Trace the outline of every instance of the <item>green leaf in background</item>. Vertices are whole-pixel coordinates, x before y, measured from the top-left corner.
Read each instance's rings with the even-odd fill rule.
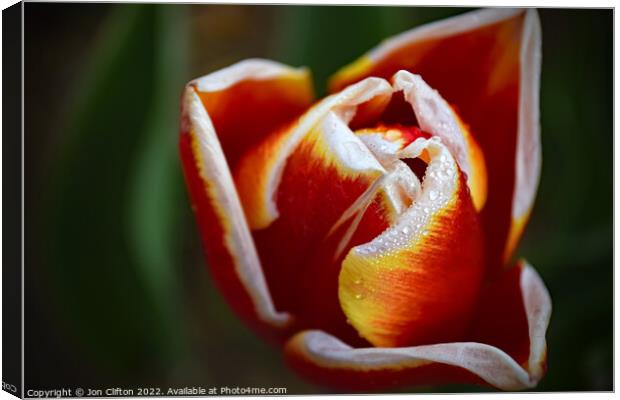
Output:
[[[609,10],[540,9],[539,13],[543,30],[543,55],[541,85],[541,111],[543,166],[537,201],[518,253],[534,265],[546,283],[553,301],[553,312],[547,338],[549,344],[548,371],[537,390],[608,390],[612,389],[613,319],[613,142],[613,15]]]
[[[144,135],[136,154],[128,207],[126,211],[131,245],[137,263],[138,271],[161,320],[160,340],[164,343],[165,359],[172,362],[187,351],[182,331],[185,327],[177,322],[183,314],[180,298],[180,281],[174,252],[178,245],[179,220],[184,189],[178,161],[177,140],[180,89],[185,83],[189,43],[185,21],[186,13],[183,7],[169,7],[155,6],[155,49],[153,90]]]
[[[49,212],[46,231],[49,273],[65,330],[93,364],[108,368],[116,379],[138,371],[151,379],[184,355],[183,325],[174,320],[180,318],[179,283],[172,272],[177,216],[175,203],[182,187],[176,159],[176,138],[179,91],[182,85],[186,60],[184,8],[165,9],[144,5],[115,5],[111,10],[98,41],[90,67],[82,81],[62,153],[47,192]]]

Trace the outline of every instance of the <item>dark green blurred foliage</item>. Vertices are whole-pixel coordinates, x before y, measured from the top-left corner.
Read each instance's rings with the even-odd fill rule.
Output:
[[[142,369],[145,362],[155,369],[167,368],[186,354],[185,327],[176,320],[184,313],[179,302],[180,291],[174,256],[178,235],[174,234],[182,208],[174,206],[183,200],[178,182],[175,140],[168,133],[176,129],[176,107],[173,100],[183,82],[187,56],[186,29],[181,26],[186,12],[181,8],[166,10],[160,8],[128,5],[110,10],[93,44],[85,71],[74,81],[75,97],[68,101],[72,110],[48,182],[40,182],[47,209],[43,218],[41,251],[46,254],[46,268],[39,271],[52,286],[52,299],[60,309],[59,322],[66,318],[71,329],[70,335],[84,355],[123,375]]]
[[[613,336],[613,100],[612,13],[608,10],[541,10],[543,32],[543,67],[541,97],[543,168],[537,202],[519,253],[527,257],[544,278],[553,299],[553,316],[548,335],[549,349],[549,370],[547,378],[539,385],[539,390],[610,390],[612,386]]]
[[[318,94],[324,94],[328,76],[389,36],[418,25],[466,11],[453,8],[263,6],[111,5],[48,4],[26,3],[26,93],[26,387],[99,386],[179,385],[288,387],[289,394],[326,392],[300,380],[282,364],[278,350],[260,341],[237,320],[215,290],[206,271],[184,187],[176,146],[179,98],[184,82],[247,57],[262,57],[311,68]],[[613,172],[612,83],[612,12],[608,10],[545,10],[540,11],[543,30],[543,70],[541,95],[543,156],[542,181],[532,219],[518,253],[534,265],[550,289],[554,309],[549,334],[549,373],[536,390],[612,390],[612,253]],[[415,389],[423,391],[480,391],[474,386]]]

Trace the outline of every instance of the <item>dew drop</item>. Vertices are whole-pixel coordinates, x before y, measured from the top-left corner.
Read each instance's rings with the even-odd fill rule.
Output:
[[[347,154],[350,159],[354,159],[359,156],[359,154],[363,151],[361,147],[357,142],[352,141],[348,141],[344,143],[344,148]]]
[[[431,201],[433,201],[437,200],[438,196],[439,196],[437,192],[438,191],[432,190],[429,193],[429,197]]]
[[[356,295],[355,293],[355,299],[358,299],[359,300],[363,298],[363,295],[361,293],[357,293]]]

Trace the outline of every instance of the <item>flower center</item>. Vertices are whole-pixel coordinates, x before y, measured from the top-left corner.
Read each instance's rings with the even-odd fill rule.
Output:
[[[420,192],[420,183],[423,181],[430,159],[426,149],[417,157],[413,158],[402,155],[402,150],[418,139],[430,139],[432,135],[415,126],[405,126],[401,124],[391,124],[379,123],[375,127],[356,130],[355,133],[387,171],[391,186],[392,200],[395,204],[398,214],[409,208]]]

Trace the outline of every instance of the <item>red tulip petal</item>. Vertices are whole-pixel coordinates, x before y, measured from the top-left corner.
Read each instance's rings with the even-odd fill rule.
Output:
[[[311,259],[338,219],[385,171],[381,165],[347,125],[353,117],[360,118],[365,113],[378,113],[387,104],[392,92],[391,86],[384,80],[371,78],[350,87],[338,94],[322,100],[286,129],[275,133],[245,155],[235,173],[235,179],[248,221],[253,230],[254,237],[277,308],[297,313],[306,293],[302,289]]]
[[[306,68],[295,69],[272,61],[259,59],[248,59],[192,81],[187,85],[194,87],[200,97],[209,116],[229,165],[233,171],[241,156],[249,149],[261,142],[267,135],[289,123],[303,113],[312,103],[314,99],[311,79]]]
[[[511,254],[518,241],[532,206],[538,183],[541,160],[538,118],[538,100],[540,65],[540,27],[536,11],[497,8],[478,11],[423,26],[390,39],[335,75],[330,88],[335,91],[367,76],[388,77],[402,69],[419,74],[452,105],[470,128],[472,136],[482,149],[488,173],[488,197],[482,212],[482,220],[487,246],[487,265],[496,273]]]
[[[180,151],[192,205],[201,234],[202,243],[215,281],[235,311],[241,315],[247,323],[268,336],[290,323],[289,314],[279,312],[275,309],[265,281],[258,256],[237,194],[229,167],[245,149],[251,147],[274,127],[285,123],[300,112],[310,100],[309,83],[306,72],[263,60],[248,60],[191,82],[187,86],[182,99],[182,115],[180,141]]]
[[[285,354],[288,362],[299,374],[322,385],[359,391],[379,389],[399,385],[423,385],[447,383],[472,383],[489,385],[504,390],[517,390],[534,387],[543,376],[546,353],[545,333],[548,325],[551,308],[549,296],[541,279],[530,266],[525,265],[517,269],[521,274],[511,274],[511,282],[516,277],[521,289],[516,293],[511,290],[496,299],[503,304],[517,301],[521,303],[526,316],[530,353],[527,361],[523,363],[516,361],[500,348],[487,344],[472,342],[460,342],[397,348],[354,348],[321,331],[304,331],[291,338],[285,346]],[[501,322],[507,320],[508,315],[496,324],[488,324],[489,329],[502,329]]]
[[[447,148],[435,139],[418,139],[399,153],[399,158],[416,158],[424,152],[429,159],[421,192],[410,207],[385,231],[367,243],[354,247],[343,261],[339,279],[339,298],[344,313],[360,335],[377,347],[406,346],[459,339],[466,332],[476,302],[483,270],[482,238],[477,213],[472,203],[464,176]]]

